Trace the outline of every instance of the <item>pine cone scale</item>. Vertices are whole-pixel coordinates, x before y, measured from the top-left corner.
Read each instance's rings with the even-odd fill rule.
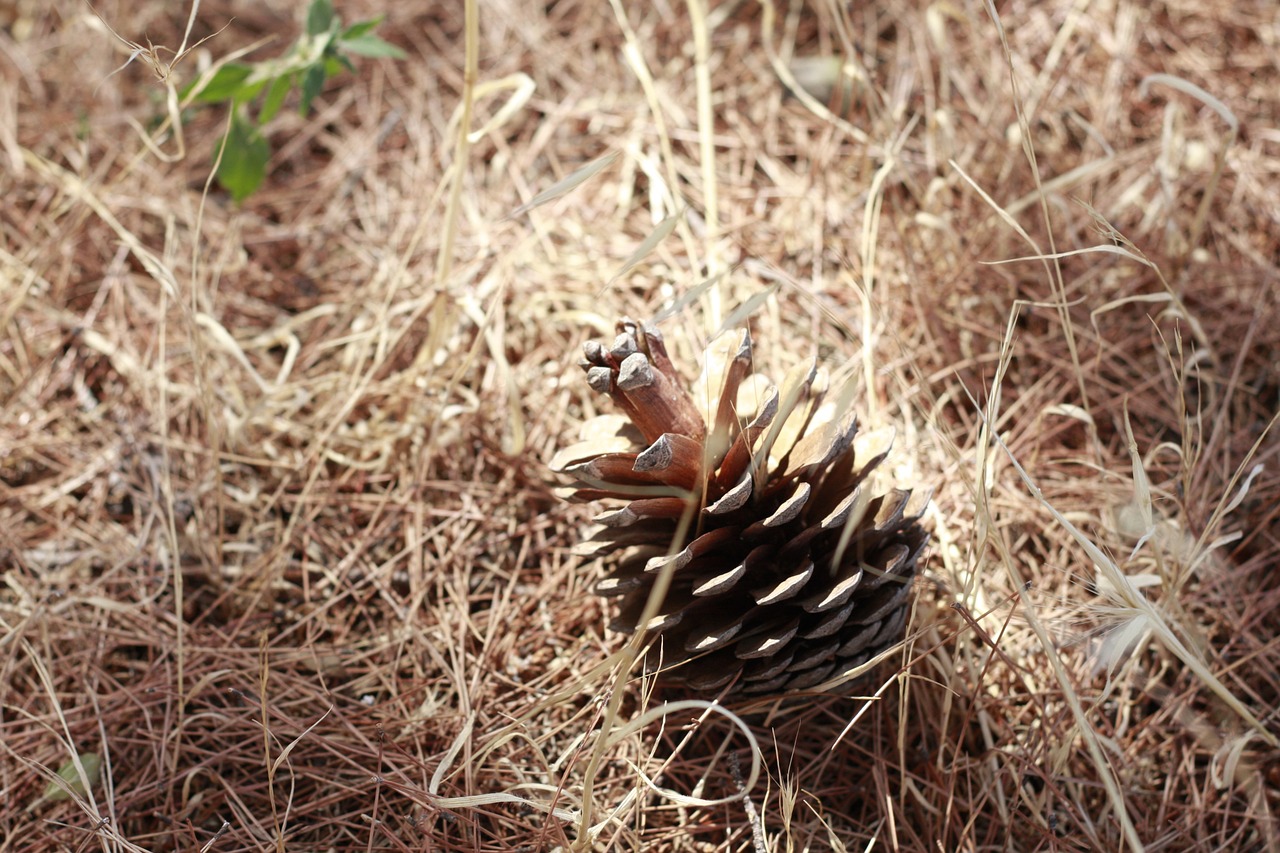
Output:
[[[763,587],[753,592],[756,606],[768,606],[792,598],[798,594],[808,582],[814,570],[814,563],[808,559],[797,571],[770,587]]]

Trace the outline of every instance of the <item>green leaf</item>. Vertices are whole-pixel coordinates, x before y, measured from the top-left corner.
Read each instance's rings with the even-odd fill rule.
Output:
[[[219,68],[215,73],[195,95],[195,101],[199,103],[217,103],[235,98],[242,88],[245,82],[254,71],[253,66],[237,63],[227,63]],[[184,99],[201,80],[196,79],[182,93]]]
[[[333,77],[339,74],[344,70],[351,72],[355,72],[355,67],[347,57],[339,54],[327,57],[324,61],[325,71],[328,76]]]
[[[323,58],[333,55],[336,49],[336,43],[337,33],[332,31],[313,36],[306,36],[299,40],[297,50],[298,54],[306,65],[313,64]]]
[[[294,74],[282,74],[272,81],[258,116],[258,125],[264,125],[272,119],[279,111],[293,83]]]
[[[358,38],[370,32],[380,24],[383,20],[383,15],[379,17],[356,23],[344,30],[339,36],[340,41]]]
[[[234,104],[248,103],[258,96],[266,86],[268,81],[267,79],[260,79],[253,82],[243,85],[234,95],[231,100]]]
[[[221,159],[216,175],[220,185],[229,192],[236,202],[244,200],[260,186],[265,177],[267,164],[270,154],[270,147],[264,136],[243,114],[242,110],[237,109],[232,114],[231,123],[224,141]]]
[[[43,792],[42,801],[56,802],[68,799],[74,794],[84,796],[87,790],[74,760],[68,760],[58,769],[58,777],[70,788],[71,794],[66,788],[51,780]],[[90,752],[79,755],[80,763],[85,772],[85,777],[91,786],[97,782],[101,774],[102,760],[97,753]]]
[[[307,34],[314,36],[327,32],[334,21],[334,10],[331,0],[312,0],[307,12],[306,27]]]
[[[326,78],[326,70],[323,64],[316,64],[307,68],[303,74],[301,86],[301,102],[299,108],[300,114],[305,115],[309,112],[313,99],[320,93]]]
[[[360,56],[376,58],[406,59],[407,55],[404,51],[373,34],[363,34],[355,37],[341,37],[338,42],[338,48]]]

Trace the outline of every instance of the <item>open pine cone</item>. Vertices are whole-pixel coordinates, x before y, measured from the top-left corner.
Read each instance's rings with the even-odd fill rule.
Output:
[[[707,348],[703,372],[690,396],[656,329],[625,318],[611,347],[588,341],[583,365],[591,388],[612,398],[624,415],[602,415],[583,424],[582,441],[557,453],[551,466],[577,479],[563,496],[580,501],[608,500],[626,502],[595,517],[599,527],[580,551],[607,559],[608,575],[596,587],[597,594],[623,597],[613,629],[634,632],[659,572],[674,562],[673,581],[655,617],[645,627],[659,636],[648,661],[665,680],[703,691],[718,690],[736,679],[729,692],[754,695],[811,688],[850,671],[901,637],[918,558],[929,537],[918,521],[927,501],[899,488],[877,498],[868,494],[867,475],[889,452],[856,446],[857,421],[844,400],[827,401],[826,374],[809,361],[792,370],[779,388],[752,371],[751,344],[745,329],[721,334]]]

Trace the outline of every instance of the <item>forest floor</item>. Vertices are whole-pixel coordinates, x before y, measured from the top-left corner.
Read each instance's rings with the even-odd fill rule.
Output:
[[[293,94],[264,131],[271,150],[263,186],[239,203],[210,179],[229,109],[183,100],[186,86],[224,61],[261,62],[282,55],[305,27],[302,3],[205,0],[197,4],[3,0],[0,12],[0,794],[0,851],[521,850],[1280,851],[1280,20],[1272,3],[1098,0],[886,2],[484,2],[471,40],[461,4],[340,2],[346,23],[387,16],[377,29],[405,58],[362,57],[324,82],[305,116]],[[932,491],[930,532],[904,643],[866,679],[824,696],[784,697],[765,708],[676,704],[637,673],[592,586],[599,569],[572,554],[597,507],[561,503],[548,462],[606,402],[589,392],[578,364],[586,339],[610,337],[619,317],[659,318],[669,348],[692,380],[704,344],[726,325],[749,325],[761,369],[773,376],[811,355],[858,382],[862,428],[896,433],[882,483]]]

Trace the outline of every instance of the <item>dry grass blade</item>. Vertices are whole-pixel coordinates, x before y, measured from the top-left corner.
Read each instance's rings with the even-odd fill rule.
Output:
[[[551,186],[535,195],[531,200],[512,211],[507,218],[514,219],[529,211],[566,195],[610,166],[618,159],[619,152],[614,151],[591,160]]]
[[[605,288],[610,286],[630,272],[676,229],[684,221],[684,212],[677,212],[659,222],[654,228],[625,260],[614,274],[606,283]],[[710,289],[715,290],[713,284]]]
[[[1197,85],[1177,76],[1157,73],[1146,76],[1140,84],[1139,93],[1143,98],[1147,96],[1153,84],[1165,85],[1191,96],[1212,108],[1229,127],[1216,160],[1214,169],[1196,212],[1187,243],[1188,251],[1198,248],[1215,194],[1227,163],[1227,157],[1239,131],[1239,121],[1232,111],[1219,99]]]

